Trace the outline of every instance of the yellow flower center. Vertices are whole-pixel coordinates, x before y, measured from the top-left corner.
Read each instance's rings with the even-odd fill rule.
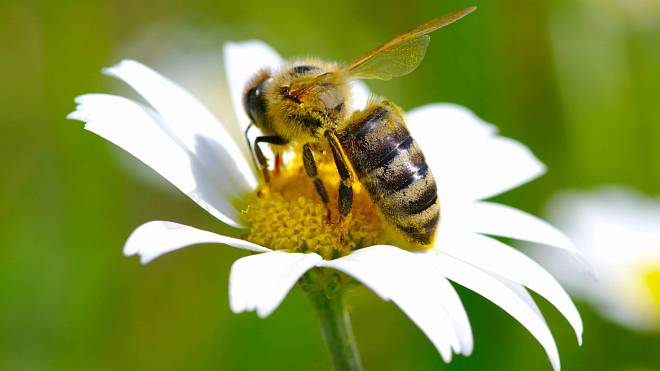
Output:
[[[372,245],[386,243],[388,229],[382,217],[371,201],[367,191],[357,182],[353,183],[353,198],[352,211],[345,217],[341,218],[337,205],[339,177],[333,163],[326,161],[318,164],[318,175],[323,181],[329,197],[329,204],[324,204],[316,191],[311,179],[306,174],[299,159],[293,159],[280,174],[272,176],[270,182],[259,190],[255,199],[244,211],[244,215],[250,224],[250,229],[246,239],[252,242],[277,250],[286,250],[294,252],[316,252],[327,260],[346,255],[353,250]]]
[[[644,283],[650,294],[656,306],[658,317],[660,320],[660,269],[656,269],[647,271],[644,275]]]

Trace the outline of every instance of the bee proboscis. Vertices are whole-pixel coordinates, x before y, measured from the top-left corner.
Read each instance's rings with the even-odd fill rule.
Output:
[[[261,130],[263,135],[248,143],[266,182],[271,177],[267,159],[259,145],[264,142],[274,146],[285,146],[301,152],[305,171],[312,181],[321,200],[327,204],[329,199],[323,180],[319,179],[314,152],[330,150],[340,178],[338,198],[338,209],[341,216],[346,216],[352,209],[353,182],[357,180],[362,184],[387,221],[414,244],[424,246],[432,243],[440,216],[440,208],[435,181],[422,152],[408,132],[401,110],[393,103],[383,98],[371,98],[365,109],[349,113],[350,79],[376,79],[387,80],[410,73],[421,63],[430,41],[429,33],[448,25],[474,11],[477,7],[469,7],[436,18],[396,37],[358,58],[346,66],[309,59],[292,61],[275,71],[261,70],[249,81],[244,94],[244,106],[253,124]]]

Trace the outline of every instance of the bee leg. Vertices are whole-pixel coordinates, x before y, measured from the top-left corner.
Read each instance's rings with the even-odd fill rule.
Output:
[[[256,159],[263,174],[265,182],[268,182],[270,179],[270,174],[268,170],[268,160],[263,153],[258,143],[267,143],[277,145],[283,145],[287,144],[286,140],[278,136],[260,136],[255,139],[254,144],[254,150],[256,157]]]
[[[327,218],[329,223],[331,219],[331,214],[330,210],[327,206],[329,201],[329,198],[325,187],[322,181],[318,176],[316,164],[312,150],[309,143],[303,145],[303,163],[305,171],[308,177],[312,179],[317,193],[326,206],[328,213]]]
[[[325,132],[325,136],[329,143],[332,151],[333,156],[340,178],[338,198],[338,206],[340,214],[343,217],[347,216],[350,212],[352,208],[353,192],[352,184],[353,180],[345,157],[341,149],[341,146],[334,132],[329,130]]]
[[[262,172],[265,182],[268,183],[270,179],[270,175],[268,169],[268,160],[264,155],[260,147],[255,144],[255,149],[256,159],[259,165],[258,167],[259,167]]]

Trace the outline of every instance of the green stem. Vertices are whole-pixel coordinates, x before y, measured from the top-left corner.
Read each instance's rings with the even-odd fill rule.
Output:
[[[336,292],[329,297],[324,290],[315,290],[308,293],[310,298],[314,305],[321,323],[321,328],[334,368],[338,371],[362,371],[362,368],[358,351],[352,329],[349,316],[344,306],[342,298],[342,292]]]

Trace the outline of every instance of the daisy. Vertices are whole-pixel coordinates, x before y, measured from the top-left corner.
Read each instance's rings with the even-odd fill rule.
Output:
[[[604,317],[629,328],[641,331],[652,331],[660,329],[660,198],[652,199],[632,190],[610,187],[591,192],[567,192],[559,195],[550,203],[550,216],[562,225],[575,242],[584,258],[588,260],[594,273],[592,277],[586,276],[560,256],[549,251],[539,251],[539,257],[575,295],[591,303]]]
[[[232,246],[253,253],[234,262],[230,275],[230,306],[233,312],[256,311],[261,318],[272,313],[297,283],[309,295],[318,311],[333,360],[337,369],[361,369],[347,317],[341,302],[342,292],[358,280],[383,299],[393,301],[420,327],[447,363],[454,354],[470,355],[473,348],[472,332],[465,310],[449,279],[480,294],[514,317],[541,343],[554,369],[560,369],[557,347],[543,317],[526,289],[531,289],[552,303],[570,323],[581,343],[582,323],[574,304],[555,279],[525,254],[489,236],[500,236],[543,244],[573,252],[573,244],[561,233],[542,220],[511,207],[484,200],[528,182],[545,172],[544,165],[522,144],[498,135],[495,127],[483,121],[467,109],[453,104],[431,104],[411,110],[405,117],[410,132],[421,147],[438,184],[442,218],[433,247],[424,251],[410,251],[391,245],[382,220],[358,184],[355,191],[353,211],[339,234],[334,223],[327,223],[324,204],[318,199],[308,178],[300,170],[300,160],[295,157],[286,160],[282,171],[266,186],[260,185],[244,139],[237,136],[250,122],[242,107],[242,92],[247,81],[261,68],[276,68],[284,63],[277,53],[259,40],[224,45],[226,74],[236,116],[234,127],[223,125],[186,90],[138,62],[127,60],[103,72],[124,81],[146,100],[148,106],[116,95],[96,94],[77,97],[78,107],[68,118],[86,122],[85,128],[116,144],[153,169],[221,222],[241,230],[240,239],[168,221],[151,221],[135,229],[123,248],[126,255],[138,255],[145,264],[164,254],[192,245],[213,243]],[[352,108],[363,108],[370,93],[362,84],[354,83]],[[321,165],[319,172],[332,188],[338,177]]]

